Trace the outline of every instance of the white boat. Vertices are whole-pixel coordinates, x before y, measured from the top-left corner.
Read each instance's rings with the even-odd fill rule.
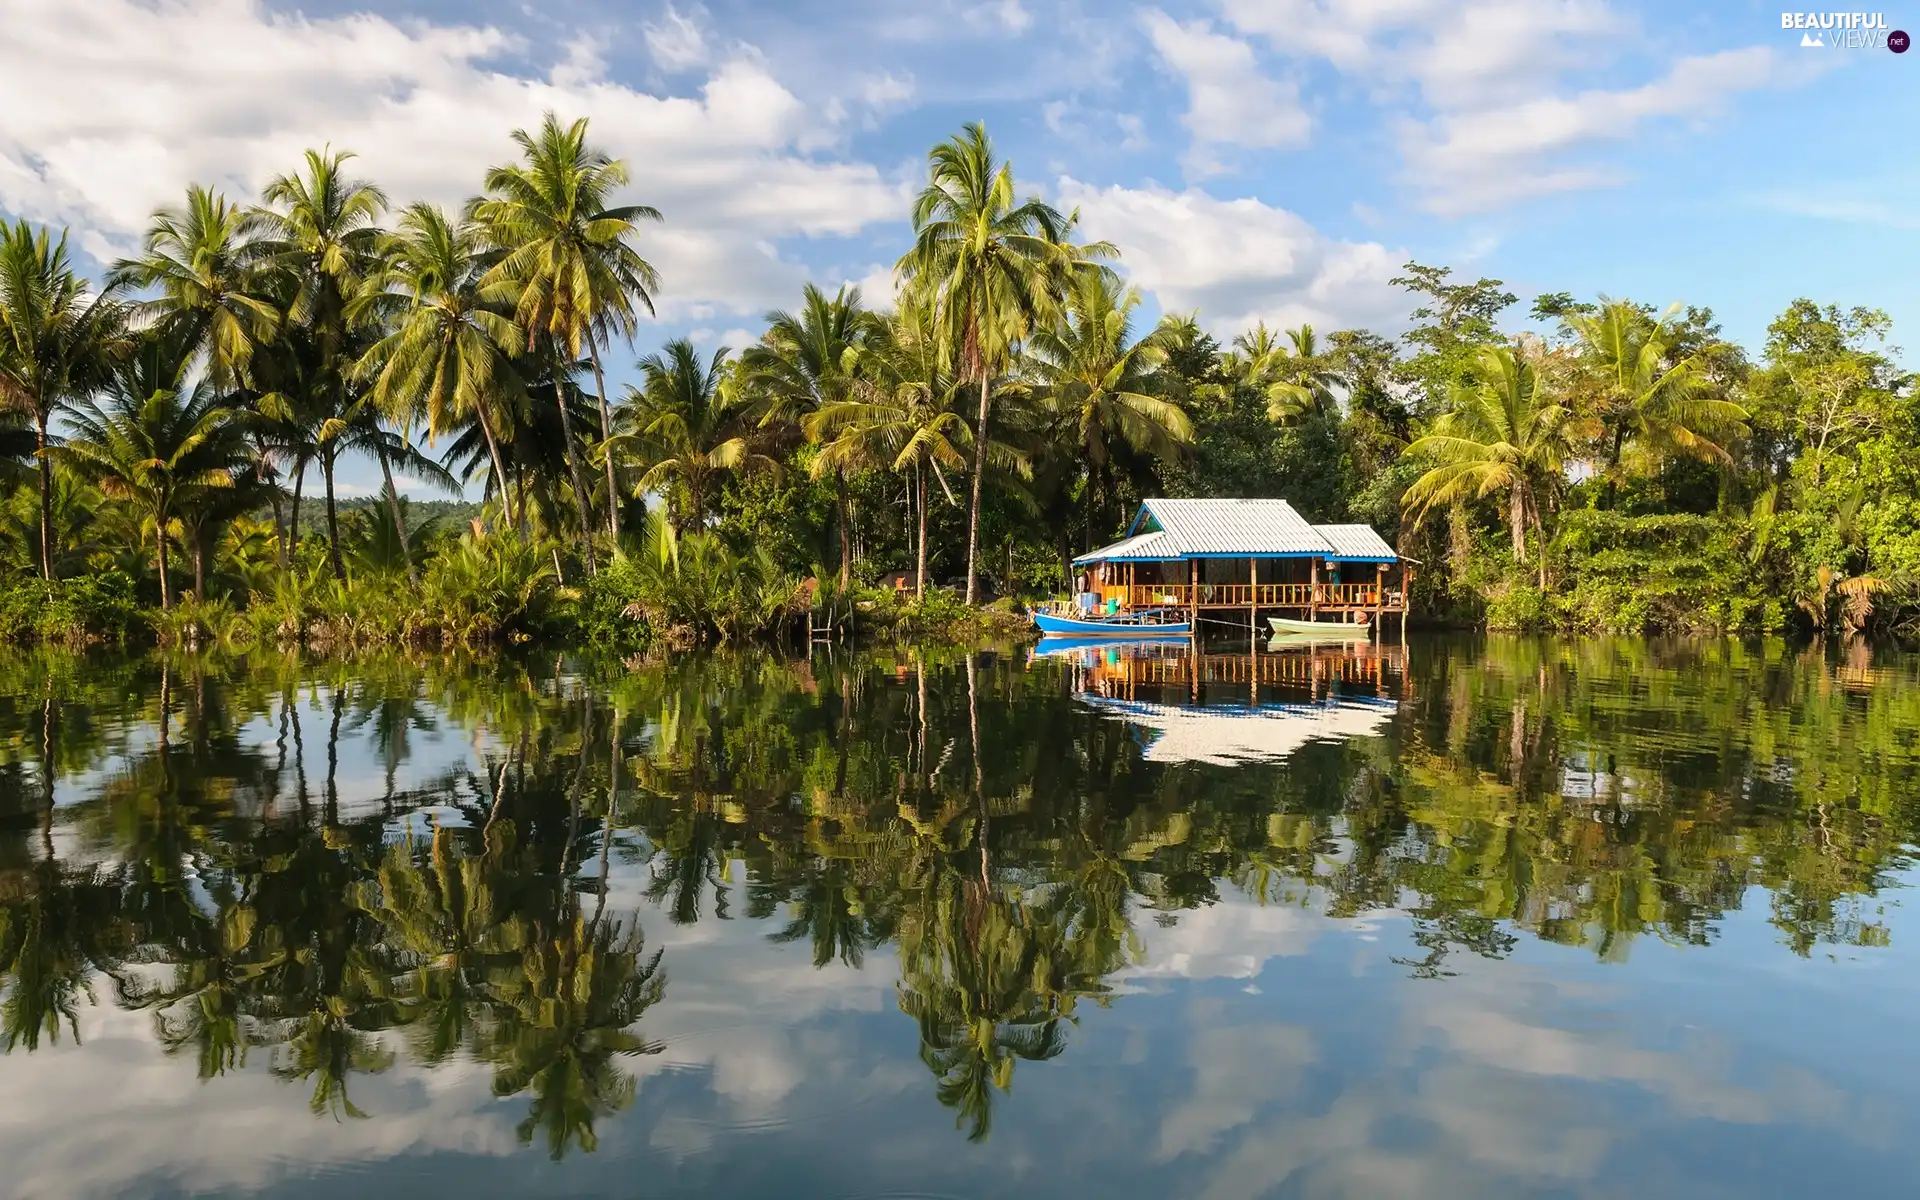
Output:
[[[1365,623],[1332,622],[1288,619],[1270,616],[1269,623],[1275,635],[1308,636],[1325,640],[1350,641],[1371,639],[1371,626]]]

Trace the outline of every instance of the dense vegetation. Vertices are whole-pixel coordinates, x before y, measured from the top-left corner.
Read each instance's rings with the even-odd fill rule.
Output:
[[[1920,823],[1911,732],[1920,713],[1914,666],[1735,643],[1493,640],[1477,647],[1424,644],[1407,662],[1400,712],[1378,737],[1306,745],[1290,761],[1225,767],[1151,762],[1137,729],[1067,700],[1057,671],[925,647],[786,660],[764,653],[685,657],[636,672],[499,656],[303,660],[297,653],[207,654],[101,661],[41,650],[0,660],[0,1051],[25,1052],[94,1032],[101,1004],[141,1011],[178,1066],[210,1080],[263,1061],[320,1114],[355,1115],[354,1096],[397,1061],[486,1063],[496,1095],[525,1107],[519,1135],[555,1155],[593,1147],[595,1124],[634,1099],[630,1054],[653,1052],[646,1012],[675,995],[676,952],[659,953],[664,926],[745,919],[819,966],[897,970],[901,1028],[966,1134],[985,1138],[1000,1094],[1095,1027],[1148,947],[1170,927],[1229,896],[1374,922],[1409,975],[1442,978],[1536,938],[1616,961],[1649,940],[1705,946],[1739,910],[1758,908],[1787,954],[1884,945],[1891,936],[1883,892],[1909,872]],[[424,767],[447,734],[475,752],[442,775]]]
[[[606,370],[666,285],[639,251],[653,208],[616,203],[628,170],[589,144],[586,123],[548,119],[458,212],[393,202],[340,152],[313,152],[248,205],[199,186],[154,218],[140,251],[90,286],[60,237],[18,221],[0,237],[0,484],[0,635],[84,640],[151,628],[164,640],[473,642],[557,632],[623,642],[735,637],[782,628],[808,607],[910,628],[948,625],[979,599],[1060,589],[1072,554],[1116,535],[1142,495],[1284,495],[1312,519],[1374,523],[1425,566],[1415,605],[1431,621],[1587,629],[1857,630],[1920,613],[1920,521],[1912,462],[1920,418],[1880,312],[1793,303],[1756,357],[1722,340],[1710,311],[1542,295],[1519,336],[1500,326],[1517,299],[1496,280],[1457,282],[1445,268],[1407,264],[1413,326],[1398,342],[1365,330],[1248,330],[1223,348],[1192,313],[1144,326],[1117,247],[1077,239],[1076,216],[1020,196],[978,125],[933,148],[891,298],[809,288],[740,352],[675,339],[637,361],[637,383],[614,394]],[[399,497],[398,475],[484,497],[475,512],[425,514]],[[381,501],[342,511],[336,471],[348,457],[380,467]],[[871,586],[893,571],[910,572],[909,600]]]

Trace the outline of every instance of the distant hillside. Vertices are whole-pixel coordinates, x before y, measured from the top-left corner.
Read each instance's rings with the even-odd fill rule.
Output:
[[[441,528],[456,531],[481,514],[482,506],[475,502],[452,500],[407,498],[408,523],[423,523],[432,518],[437,518]],[[325,534],[325,498],[303,494],[300,516],[302,536]],[[336,502],[342,518],[349,512],[365,510],[379,506],[384,517],[384,501],[375,497],[357,497]]]

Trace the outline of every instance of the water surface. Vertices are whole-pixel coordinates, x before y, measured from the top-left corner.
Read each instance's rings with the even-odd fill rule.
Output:
[[[1408,647],[919,652],[718,655],[658,664],[558,660],[317,663],[280,655],[0,660],[0,1195],[75,1195],[1325,1196],[1900,1194],[1920,1175],[1920,929],[1906,904],[1919,811],[1920,660],[1893,654],[1718,643],[1415,641]]]

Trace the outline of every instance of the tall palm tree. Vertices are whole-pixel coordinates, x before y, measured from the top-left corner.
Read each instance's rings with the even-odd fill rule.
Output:
[[[115,373],[103,395],[81,402],[71,414],[71,436],[52,452],[95,483],[108,495],[129,503],[154,535],[162,610],[171,606],[168,543],[183,495],[194,490],[230,487],[245,454],[233,411],[223,405],[223,396],[205,378],[190,380],[191,352],[177,340],[148,337]]]
[[[1526,561],[1526,531],[1541,531],[1540,494],[1560,480],[1576,429],[1571,412],[1547,391],[1528,356],[1510,347],[1486,347],[1474,362],[1467,380],[1455,388],[1448,411],[1437,420],[1432,430],[1409,446],[1409,455],[1424,455],[1438,463],[1408,487],[1403,502],[1422,516],[1436,508],[1505,491],[1508,496],[1508,517],[1515,561]]]
[[[976,602],[979,521],[988,442],[991,381],[1009,365],[1015,346],[1035,328],[1054,318],[1071,273],[1081,260],[1112,256],[1112,248],[1103,242],[1073,250],[1066,242],[1074,221],[1036,198],[1017,203],[1010,163],[996,162],[984,125],[971,122],[959,134],[929,150],[929,180],[913,205],[915,244],[896,266],[910,285],[924,287],[934,297],[943,343],[959,376],[978,387],[974,466],[969,507],[966,602]]]
[[[480,229],[470,221],[449,219],[439,207],[422,203],[407,207],[384,247],[383,289],[367,303],[384,311],[389,331],[362,359],[355,370],[373,381],[373,401],[391,419],[407,422],[422,420],[431,438],[455,432],[471,421],[482,433],[492,473],[490,482],[509,521],[525,527],[513,504],[510,477],[500,448],[504,427],[527,402],[526,384],[513,360],[525,337],[511,317],[482,297],[482,280],[489,267]]]
[[[49,428],[54,412],[99,384],[110,371],[113,361],[124,350],[127,316],[124,306],[107,293],[93,294],[72,266],[64,233],[58,240],[22,219],[10,225],[0,224],[0,404],[26,415],[34,426],[40,493],[39,560],[43,579],[54,579],[53,486]]]
[[[1655,455],[1683,454],[1715,462],[1731,461],[1724,442],[1737,434],[1747,415],[1743,407],[1715,396],[1713,385],[1697,355],[1672,360],[1671,324],[1677,304],[1656,320],[1628,301],[1608,301],[1595,313],[1570,313],[1565,319],[1575,334],[1597,390],[1592,403],[1601,425],[1608,504],[1612,502],[1624,448],[1635,440]]]
[[[190,185],[183,207],[156,210],[144,239],[142,255],[116,263],[109,277],[114,285],[157,290],[157,295],[137,306],[157,321],[186,323],[190,340],[216,386],[231,387],[246,381],[255,348],[274,337],[281,315],[260,287],[261,256],[251,235],[254,222],[245,207],[230,203],[223,194],[199,185]]]
[[[876,466],[911,475],[917,523],[916,554],[916,596],[924,596],[927,571],[927,475],[933,474],[950,501],[954,502],[942,468],[965,469],[972,432],[958,406],[963,402],[959,382],[942,363],[942,348],[930,311],[920,298],[909,293],[891,319],[878,325],[855,350],[858,362],[845,398],[822,405],[802,422],[808,436],[822,446],[813,466],[816,473],[831,470],[838,476],[849,466]]]
[[[339,544],[335,475],[347,413],[352,406],[348,373],[365,348],[355,345],[357,297],[377,277],[383,233],[377,224],[389,201],[375,184],[347,176],[346,169],[354,154],[329,150],[307,150],[301,174],[275,176],[262,192],[266,207],[255,214],[255,223],[264,233],[260,251],[284,277],[286,303],[285,324],[296,328],[310,351],[297,381],[300,394],[277,396],[277,403],[262,402],[263,412],[295,413],[313,430],[313,457],[321,466],[325,488],[330,562],[337,579],[346,577]]]
[[[1158,329],[1138,341],[1131,340],[1131,316],[1140,301],[1139,294],[1100,273],[1079,277],[1069,294],[1065,323],[1035,330],[1028,347],[1030,367],[1041,386],[1043,401],[1070,430],[1076,451],[1085,463],[1088,536],[1092,539],[1101,500],[1111,492],[1115,450],[1138,452],[1166,461],[1177,457],[1192,440],[1192,424],[1180,406],[1159,395],[1160,382],[1156,375],[1168,334]]]
[[[741,360],[749,385],[767,401],[763,421],[778,419],[800,422],[845,399],[858,373],[859,350],[877,323],[864,307],[858,287],[842,286],[831,299],[812,283],[806,284],[799,314],[776,310],[767,314],[768,327],[760,344],[746,349]],[[840,576],[843,586],[851,577],[852,549],[844,466],[833,466],[840,559]]]
[[[662,220],[659,210],[643,205],[609,206],[613,193],[629,181],[626,166],[588,145],[586,118],[563,127],[549,111],[536,134],[517,129],[512,136],[523,152],[524,162],[490,168],[484,183],[489,196],[475,202],[472,212],[504,254],[488,275],[489,286],[512,299],[515,319],[524,331],[529,351],[543,338],[565,349],[568,359],[578,359],[584,344],[595,374],[602,442],[613,434],[599,345],[616,331],[630,338],[636,326],[635,301],[651,312],[659,275],[631,244],[640,222]],[[585,531],[590,541],[589,502],[567,413],[561,408],[567,435],[568,461]],[[613,461],[606,461],[610,533],[619,535],[619,515]]]
[[[1336,406],[1335,389],[1346,384],[1332,354],[1322,347],[1310,323],[1279,335],[1263,322],[1236,337],[1231,351],[1222,358],[1226,376],[1235,384],[1253,388],[1267,398],[1269,417],[1278,423],[1308,414],[1333,412]]]
[[[677,339],[639,361],[644,386],[629,390],[622,415],[632,432],[616,433],[599,451],[604,455],[638,452],[648,465],[634,487],[636,495],[677,483],[686,495],[680,527],[695,530],[703,528],[709,491],[723,475],[761,469],[778,470],[775,461],[754,449],[752,407],[728,365],[729,347],[721,347],[704,363],[696,347],[687,339]]]

